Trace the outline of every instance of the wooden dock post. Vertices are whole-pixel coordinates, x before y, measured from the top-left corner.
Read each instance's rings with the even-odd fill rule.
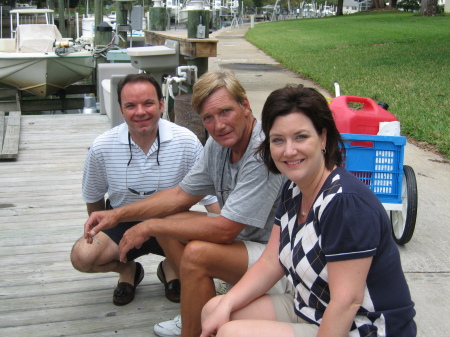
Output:
[[[58,4],[59,20],[59,30],[61,34],[63,37],[67,37],[66,33],[65,18],[64,0],[58,0]]]
[[[188,21],[187,26],[188,34],[188,38],[199,38],[197,35],[198,29],[200,25],[204,26],[204,36],[201,38],[209,38],[209,32],[210,24],[209,11],[203,10],[188,10]]]
[[[9,114],[7,123],[6,127],[6,131],[3,131],[5,126],[5,116],[4,112],[0,112],[0,148],[1,150],[0,159],[10,159],[17,158],[19,149],[20,130],[21,112],[19,111],[10,111]]]
[[[187,24],[188,32],[188,38],[193,39],[198,39],[197,33],[200,26],[204,26],[203,28],[204,32],[204,36],[199,38],[208,40],[209,36],[210,22],[209,11],[203,10],[189,10],[188,13],[188,26]],[[208,71],[208,57],[199,57],[197,56],[193,58],[187,58],[188,65],[193,65],[197,66],[198,72],[199,77]]]
[[[164,31],[166,30],[167,22],[167,11],[165,7],[152,7],[150,8],[149,9],[149,13],[150,23],[149,30],[160,31]]]

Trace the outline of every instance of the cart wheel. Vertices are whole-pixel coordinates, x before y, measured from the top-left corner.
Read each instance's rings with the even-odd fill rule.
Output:
[[[404,165],[403,169],[404,173],[402,181],[402,211],[391,211],[390,215],[394,239],[397,244],[404,245],[410,241],[414,232],[416,220],[418,199],[416,178],[414,171],[411,166]]]

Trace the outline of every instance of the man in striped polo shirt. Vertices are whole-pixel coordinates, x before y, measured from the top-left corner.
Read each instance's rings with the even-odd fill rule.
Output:
[[[119,84],[118,89],[119,105],[125,122],[115,127],[96,138],[90,149],[86,160],[82,184],[82,192],[89,216],[92,212],[107,209],[115,209],[146,198],[154,193],[177,186],[184,177],[199,159],[203,151],[203,147],[195,134],[185,128],[160,118],[164,108],[164,102],[160,86],[149,74],[133,74],[125,77]],[[113,301],[115,305],[126,305],[134,299],[135,289],[145,276],[142,264],[133,261],[140,256],[151,253],[164,256],[164,252],[154,237],[149,238],[139,249],[133,249],[128,252],[126,264],[119,262],[119,252],[118,245],[125,231],[139,222],[122,222],[117,226],[99,233],[96,237],[96,244],[90,246],[83,237],[75,243],[71,253],[72,264],[79,271],[92,273],[99,272],[116,272],[120,275],[118,284],[114,292]],[[164,284],[167,298],[175,302],[180,301],[180,283],[169,263],[165,260],[158,266],[158,275]],[[207,196],[199,203],[207,206],[208,211],[220,213],[216,197]],[[105,204],[105,193],[109,197]]]
[[[155,325],[154,330],[158,336],[180,336],[188,337],[199,336],[201,332],[201,311],[204,304],[216,294],[213,278],[217,278],[234,285],[262,253],[272,230],[274,214],[277,208],[284,179],[281,175],[275,175],[269,172],[260,159],[254,154],[262,139],[261,123],[254,118],[245,90],[231,72],[209,72],[201,76],[194,86],[192,102],[210,136],[206,143],[203,155],[178,186],[158,193],[146,199],[114,210],[92,213],[85,225],[85,237],[88,242],[101,230],[113,227],[121,221],[145,220],[125,233],[119,245],[121,262],[127,261],[127,251],[139,247],[152,236],[157,238],[171,264],[180,277],[181,285],[181,318]],[[217,196],[221,209],[220,216],[208,217],[204,214],[185,211],[208,194]],[[286,279],[276,286],[276,292],[286,292]]]

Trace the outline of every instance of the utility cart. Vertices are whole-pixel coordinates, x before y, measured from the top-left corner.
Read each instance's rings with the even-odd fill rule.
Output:
[[[416,178],[413,168],[404,164],[404,148],[406,144],[406,137],[394,135],[377,135],[379,128],[379,122],[395,122],[396,118],[385,109],[382,103],[378,104],[369,98],[352,96],[338,96],[332,100],[330,107],[333,112],[337,127],[345,141],[346,154],[344,163],[345,167],[371,189],[379,199],[390,216],[394,240],[401,245],[408,243],[413,235],[416,221],[418,197]],[[359,108],[353,109],[348,106],[355,103]]]

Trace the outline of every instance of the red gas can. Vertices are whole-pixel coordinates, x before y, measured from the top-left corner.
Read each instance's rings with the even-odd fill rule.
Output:
[[[330,109],[332,110],[336,125],[340,133],[359,134],[367,134],[376,135],[379,130],[379,123],[397,121],[397,118],[392,114],[378,105],[376,102],[369,98],[353,96],[344,95],[334,98],[330,104]],[[349,103],[359,103],[363,105],[358,109],[353,109],[349,107]]]

